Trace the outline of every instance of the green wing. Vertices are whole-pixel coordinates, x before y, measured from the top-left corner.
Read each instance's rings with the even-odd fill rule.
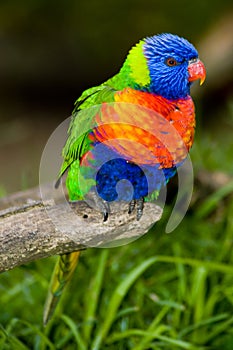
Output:
[[[59,173],[59,177],[55,187],[59,187],[60,179],[67,169],[75,162],[76,169],[79,165],[80,158],[91,148],[91,142],[88,137],[89,134],[94,127],[98,125],[95,124],[94,117],[100,107],[101,103],[106,102],[114,102],[114,95],[116,90],[109,86],[101,85],[100,86],[91,88],[87,90],[85,90],[75,103],[75,107],[72,116],[71,122],[68,131],[68,137],[65,145],[63,149],[62,154],[64,160]]]

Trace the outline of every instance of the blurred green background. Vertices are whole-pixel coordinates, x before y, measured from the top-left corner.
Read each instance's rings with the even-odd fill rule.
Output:
[[[232,349],[233,340],[232,327],[233,296],[232,291],[233,278],[226,266],[232,266],[232,238],[233,234],[232,201],[232,184],[228,185],[233,173],[233,88],[233,9],[232,0],[193,1],[149,0],[88,1],[80,0],[55,1],[39,0],[0,0],[0,162],[1,166],[0,185],[0,196],[37,185],[39,164],[42,151],[49,136],[59,123],[69,116],[73,108],[73,103],[84,89],[100,84],[118,71],[130,47],[143,37],[162,32],[171,32],[187,38],[196,46],[207,69],[207,79],[202,87],[194,86],[193,91],[197,112],[197,130],[195,144],[191,152],[196,179],[192,207],[184,221],[170,237],[163,234],[169,211],[151,233],[131,245],[111,250],[107,267],[100,250],[89,250],[81,263],[72,291],[79,285],[76,296],[70,290],[62,311],[73,319],[60,318],[54,326],[44,332],[41,325],[42,308],[54,259],[36,262],[1,275],[0,290],[3,304],[0,319],[4,327],[0,336],[0,349],[85,349],[78,332],[88,312],[88,298],[92,297],[88,282],[98,283],[94,278],[97,266],[105,272],[106,277],[98,282],[103,296],[101,300],[95,298],[96,308],[100,307],[95,319],[96,334],[101,333],[101,326],[109,322],[107,312],[115,312],[108,305],[118,284],[127,277],[132,269],[143,264],[144,259],[161,254],[195,259],[196,263],[173,261],[174,266],[160,264],[138,279],[134,291],[128,296],[125,292],[122,308],[115,316],[116,324],[109,338],[105,335],[101,349],[134,349],[140,343],[139,349]],[[90,330],[84,329],[83,342],[91,345]],[[138,327],[141,331],[147,329],[147,334],[128,332],[130,327]],[[214,262],[211,270],[205,266],[206,261]],[[126,336],[119,340],[116,332],[120,332]],[[158,335],[155,340],[155,329]]]

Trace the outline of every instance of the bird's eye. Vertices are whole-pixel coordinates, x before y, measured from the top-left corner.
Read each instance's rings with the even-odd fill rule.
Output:
[[[176,60],[173,58],[171,57],[166,60],[166,64],[171,67],[174,66],[176,66],[178,64]]]

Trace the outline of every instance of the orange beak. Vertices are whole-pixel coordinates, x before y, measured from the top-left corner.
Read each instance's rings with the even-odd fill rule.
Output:
[[[188,67],[189,79],[188,77],[189,82],[192,82],[197,80],[200,79],[200,84],[201,86],[204,82],[206,77],[206,70],[204,64],[198,59],[196,60],[191,60]]]

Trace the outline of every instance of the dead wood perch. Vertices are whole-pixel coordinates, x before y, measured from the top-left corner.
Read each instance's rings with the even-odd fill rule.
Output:
[[[122,204],[121,211],[117,210],[112,212],[107,222],[103,223],[103,218],[101,213],[91,208],[84,202],[79,202],[74,206],[69,206],[63,203],[55,204],[50,201],[44,202],[40,199],[39,188],[29,190],[14,194],[0,200],[0,273],[25,263],[38,259],[47,257],[53,255],[66,253],[82,249],[103,245],[116,245],[119,240],[132,240],[146,233],[153,224],[160,219],[163,210],[157,205],[150,203],[145,203],[145,213],[140,221],[136,221],[135,216],[127,213],[128,204]]]

